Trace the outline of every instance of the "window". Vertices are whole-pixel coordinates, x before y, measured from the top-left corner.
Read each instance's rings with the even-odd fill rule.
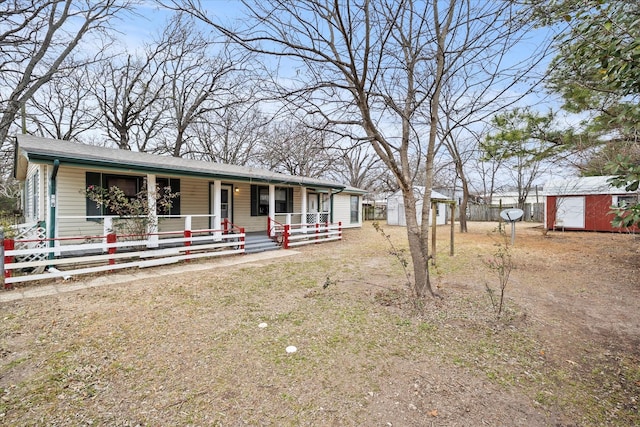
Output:
[[[138,177],[116,176],[110,176],[106,175],[105,178],[106,183],[105,188],[110,189],[108,188],[116,187],[123,191],[124,194],[130,199],[134,199],[140,190],[140,181]]]
[[[166,188],[172,193],[180,193],[180,180],[173,178],[156,178],[156,183],[159,189],[159,197],[163,196]],[[162,215],[180,215],[180,209],[181,205],[180,202],[181,196],[179,195],[171,200],[171,208],[167,211],[158,206],[157,210],[157,214]]]
[[[275,212],[280,213],[284,212],[288,212],[288,188],[275,188]]]
[[[251,185],[251,216],[266,216],[269,212],[269,187],[265,186]],[[293,188],[287,187],[275,187],[275,213],[289,213],[293,211]]]
[[[268,215],[269,207],[269,191],[268,187],[259,187],[258,190],[259,197],[258,202],[258,215]]]
[[[352,195],[350,199],[350,219],[351,223],[358,223],[359,221],[359,196],[356,196]]]
[[[32,220],[39,220],[39,170],[36,170],[34,174],[27,179],[25,191],[25,216]]]
[[[629,196],[617,196],[617,207],[625,207],[634,205],[638,203],[638,196],[636,195],[633,195]]]
[[[120,188],[129,199],[133,199],[140,190],[140,186],[142,181],[142,177],[118,175],[110,175],[93,172],[86,172],[86,183],[85,188],[92,186],[106,188],[110,188],[114,186]],[[86,216],[90,217],[92,216],[115,215],[115,213],[102,206],[98,206],[97,203],[87,198],[86,201]],[[88,218],[92,221],[98,221],[98,218]]]
[[[104,174],[96,172],[86,172],[86,183],[85,188],[92,185],[104,188],[118,187],[128,198],[133,199],[141,191],[145,181],[142,177],[135,176]],[[106,209],[87,198],[86,201],[86,217],[96,216],[115,215],[110,210]],[[171,187],[171,192],[176,193],[180,191],[180,180],[172,178],[157,178],[156,183],[160,189],[161,195],[166,187]],[[172,206],[169,212],[162,212],[158,210],[157,214],[172,215],[180,215],[180,195],[172,200]],[[89,218],[90,221],[98,221],[98,218]]]

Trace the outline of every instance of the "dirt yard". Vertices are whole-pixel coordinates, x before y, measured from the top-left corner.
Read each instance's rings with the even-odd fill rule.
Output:
[[[455,256],[449,257],[448,227],[438,227],[437,265],[432,270],[432,282],[443,298],[430,298],[417,308],[408,297],[404,270],[385,238],[368,223],[360,230],[347,230],[343,241],[301,248],[295,256],[224,268],[220,260],[210,261],[212,269],[0,304],[0,425],[71,426],[164,426],[171,425],[214,426],[626,426],[640,425],[640,237],[626,234],[544,232],[533,224],[518,224],[515,245],[507,249],[514,267],[506,288],[505,314],[498,320],[485,287],[498,288],[498,273],[487,266],[506,245],[493,224],[470,223],[468,234],[456,233]],[[396,249],[406,248],[404,228],[382,226]]]

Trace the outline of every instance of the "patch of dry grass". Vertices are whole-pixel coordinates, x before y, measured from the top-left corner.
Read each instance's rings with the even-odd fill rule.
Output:
[[[496,322],[482,284],[492,276],[482,269],[482,258],[492,252],[492,240],[486,231],[459,237],[457,257],[450,258],[444,233],[434,277],[445,299],[426,301],[422,312],[417,312],[407,297],[403,271],[381,237],[367,224],[363,230],[347,230],[344,242],[303,248],[300,255],[254,266],[234,267],[153,279],[0,306],[0,424],[20,425],[386,425],[422,426],[433,420],[438,425],[561,425],[633,424],[640,421],[633,399],[639,388],[638,354],[596,343],[575,366],[553,356],[559,341],[548,340],[530,308],[516,291],[510,296],[504,321]],[[400,227],[388,230],[399,247],[406,246]],[[284,351],[290,344],[297,347],[295,354]],[[527,280],[524,274],[515,275],[520,282]]]

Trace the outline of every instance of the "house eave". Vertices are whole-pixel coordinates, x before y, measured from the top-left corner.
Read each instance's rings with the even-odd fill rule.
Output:
[[[300,177],[294,177],[290,180],[286,179],[272,179],[260,177],[252,177],[214,172],[189,171],[153,166],[129,164],[131,165],[122,165],[121,163],[104,160],[94,160],[88,161],[71,157],[55,156],[63,165],[96,169],[101,169],[110,170],[116,172],[124,172],[144,174],[150,173],[174,176],[200,178],[216,179],[245,182],[251,182],[271,184],[305,185],[318,188],[333,189],[341,189],[345,188],[341,186],[319,185],[316,183],[305,184],[304,180],[295,179]],[[53,164],[54,159],[51,156],[31,153],[29,156],[28,161],[35,163],[46,164]]]
[[[56,158],[63,165],[124,172],[145,174],[149,173],[175,176],[217,180],[217,179],[241,182],[311,187],[329,190],[344,190],[346,186],[338,183],[310,178],[273,173],[252,168],[246,168],[246,174],[243,170],[238,173],[221,171],[212,163],[193,161],[179,165],[171,164],[163,166],[156,160],[150,161],[146,158],[126,160],[118,159],[109,159],[104,154],[100,157],[85,153],[87,158],[69,154],[69,150],[55,150],[55,139],[51,147],[38,147],[30,141],[31,146],[21,147],[20,140],[16,148],[16,158],[14,176],[18,179],[23,181],[26,177],[28,162],[47,164],[52,164]],[[230,168],[227,164],[223,169]]]

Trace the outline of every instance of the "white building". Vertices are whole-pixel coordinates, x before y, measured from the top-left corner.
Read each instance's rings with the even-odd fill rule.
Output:
[[[387,224],[394,225],[406,226],[405,210],[403,197],[401,191],[397,191],[387,198]],[[432,190],[431,197],[432,200],[444,201],[436,203],[436,225],[443,225],[447,223],[447,203],[443,203],[450,198],[442,194]],[[416,195],[416,216],[418,223],[420,223],[422,211],[425,188],[416,186],[413,191]],[[432,209],[429,216],[429,223],[432,224]]]

